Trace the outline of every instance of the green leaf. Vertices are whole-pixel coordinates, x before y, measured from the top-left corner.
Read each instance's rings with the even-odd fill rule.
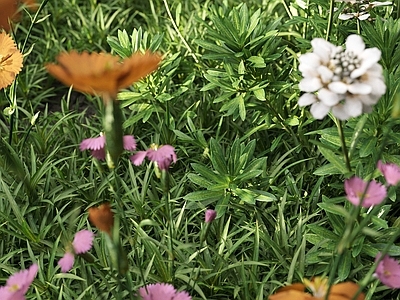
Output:
[[[221,147],[218,143],[213,137],[210,141],[210,158],[214,168],[219,174],[223,175],[228,173],[227,167],[224,154]]]
[[[184,200],[191,201],[199,202],[203,202],[211,200],[213,202],[218,200],[224,197],[224,192],[222,191],[216,191],[204,190],[202,191],[198,191],[192,192],[184,196]]]
[[[348,277],[350,273],[351,267],[351,254],[348,250],[346,253],[342,254],[342,258],[341,262],[338,267],[338,277],[339,281],[345,281]]]
[[[332,151],[320,145],[318,145],[318,148],[322,155],[339,170],[342,174],[346,174],[348,171],[344,163],[343,158],[342,158],[338,156]]]
[[[360,157],[366,157],[372,154],[376,149],[378,140],[377,137],[372,136],[364,140],[363,141],[362,146],[359,153]]]

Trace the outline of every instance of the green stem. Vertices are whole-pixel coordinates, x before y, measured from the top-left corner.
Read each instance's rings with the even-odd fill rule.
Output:
[[[337,120],[336,124],[337,122],[338,131],[341,143],[342,149],[343,154],[346,166],[349,172],[352,172],[350,161],[347,148],[346,145],[344,133],[343,128],[343,123],[339,120]]]
[[[168,243],[169,254],[168,256],[170,276],[170,280],[173,281],[174,275],[174,257],[173,240],[174,232],[173,228],[174,224],[172,216],[172,210],[170,198],[169,187],[169,183],[168,172],[165,170],[161,170],[161,178],[163,193],[163,199],[164,197],[166,211],[168,228],[169,232]]]
[[[332,29],[333,22],[334,10],[334,6],[335,0],[330,0],[329,16],[327,28],[325,40],[326,38],[326,41],[329,41],[329,37],[331,33]]]

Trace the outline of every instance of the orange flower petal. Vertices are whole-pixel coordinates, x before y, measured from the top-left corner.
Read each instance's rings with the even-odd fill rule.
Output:
[[[10,27],[9,20],[13,20],[17,17],[18,5],[18,1],[14,0],[0,0],[0,29],[2,28],[7,31],[10,31]]]
[[[69,53],[62,53],[57,58],[58,64],[48,64],[46,67],[49,73],[66,85],[73,85],[73,89],[86,93],[103,96],[108,95],[115,99],[119,90],[128,86],[147,75],[156,69],[161,59],[160,55],[148,53],[144,54],[135,54],[121,62],[118,57],[112,55],[107,53],[94,53],[90,54],[86,52],[80,53],[72,51]]]
[[[90,222],[95,226],[101,231],[105,232],[111,236],[111,229],[114,223],[113,213],[111,210],[110,205],[109,203],[105,203],[97,207],[92,207],[88,209]]]
[[[15,43],[12,39],[11,36],[4,32],[0,32],[0,89],[4,88],[10,85],[15,79],[16,75],[20,72],[22,67],[23,57],[17,47]]]
[[[34,0],[22,0],[22,1],[26,7],[33,11],[36,11],[39,7],[40,5]]]
[[[330,291],[329,300],[351,300],[353,297],[357,292],[359,288],[359,287],[356,283],[350,282],[346,282],[342,283],[336,284],[332,286]],[[364,300],[366,296],[362,293],[355,299],[358,300]]]
[[[268,299],[271,300],[311,300],[315,299],[314,297],[309,294],[302,291],[296,290],[288,290],[280,292],[279,292],[273,295],[270,295]]]
[[[125,88],[130,86],[134,82],[138,81],[152,72],[157,69],[160,62],[162,58],[161,55],[148,52],[144,53],[146,54],[135,53],[130,57],[124,60],[124,66],[127,70],[126,74],[118,79],[118,85],[119,89]]]

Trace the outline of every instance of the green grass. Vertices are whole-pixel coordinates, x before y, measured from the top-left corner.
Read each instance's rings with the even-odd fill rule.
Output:
[[[347,36],[360,30],[367,46],[381,49],[387,92],[371,113],[343,123],[345,140],[350,150],[352,172],[348,172],[343,161],[337,123],[331,116],[319,121],[312,119],[309,108],[301,109],[297,104],[301,74],[298,69],[298,57],[311,49],[312,38],[325,36],[329,20],[329,2],[315,0],[305,8],[293,1],[174,1],[170,0],[56,1],[48,0],[37,14],[27,11],[12,36],[25,54],[23,69],[12,86],[0,91],[1,109],[11,106],[15,110],[12,116],[3,114],[0,120],[0,282],[3,286],[9,275],[36,262],[39,266],[39,273],[27,295],[27,299],[132,299],[138,288],[146,284],[161,282],[172,283],[178,290],[187,290],[194,299],[266,299],[281,286],[315,276],[329,275],[331,282],[352,281],[363,283],[367,299],[400,299],[396,290],[392,290],[375,280],[368,281],[376,252],[386,249],[393,257],[400,256],[398,241],[399,208],[396,187],[389,188],[389,198],[367,225],[369,230],[360,231],[340,256],[336,252],[348,227],[355,231],[366,216],[367,210],[355,211],[344,196],[343,181],[354,174],[364,178],[381,178],[374,165],[379,158],[400,164],[398,120],[391,118],[392,108],[399,94],[399,36],[398,1],[391,7],[377,7],[371,13],[376,21],[340,21],[334,13],[330,38],[331,43],[342,44]],[[136,51],[150,48],[165,55],[159,70],[118,95],[124,117],[124,134],[133,134],[138,142],[138,150],[145,150],[153,143],[174,145],[178,158],[163,178],[158,178],[154,165],[147,161],[138,167],[131,164],[128,153],[123,154],[115,171],[108,170],[106,163],[92,158],[89,152],[79,152],[79,144],[84,138],[95,137],[103,130],[102,121],[105,113],[101,99],[73,91],[50,76],[43,67],[63,51],[104,51],[127,56]],[[113,262],[117,250],[111,251],[106,236],[91,225],[87,217],[87,208],[110,201],[120,226],[114,229],[127,260],[127,266],[116,266]],[[77,256],[72,271],[62,274],[57,264],[76,231],[90,229],[97,233],[89,255]],[[218,212],[217,220],[207,226],[203,221],[206,208],[215,208]],[[40,116],[32,126],[30,121],[38,111]],[[121,264],[123,256],[120,252],[116,260]]]

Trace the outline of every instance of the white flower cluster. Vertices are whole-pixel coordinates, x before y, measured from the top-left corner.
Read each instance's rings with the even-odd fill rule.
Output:
[[[369,11],[373,8],[379,6],[385,6],[392,5],[392,2],[390,1],[381,2],[377,1],[361,0],[336,0],[336,2],[345,2],[350,4],[342,11],[344,12],[339,15],[339,19],[344,20],[348,20],[353,18],[357,18],[360,20],[366,20],[370,18],[370,14]]]
[[[386,86],[383,80],[382,67],[378,63],[381,56],[381,51],[377,48],[371,48],[365,49],[365,45],[362,39],[359,35],[349,35],[346,41],[346,49],[340,46],[336,46],[321,38],[314,38],[311,43],[314,52],[304,54],[299,57],[300,64],[299,69],[303,76],[299,84],[299,90],[306,92],[300,97],[298,102],[299,106],[304,106],[311,105],[311,114],[317,119],[322,119],[331,111],[334,116],[341,120],[346,120],[352,117],[356,117],[360,115],[364,112],[370,112],[373,105],[377,103],[380,98],[386,91]]]

